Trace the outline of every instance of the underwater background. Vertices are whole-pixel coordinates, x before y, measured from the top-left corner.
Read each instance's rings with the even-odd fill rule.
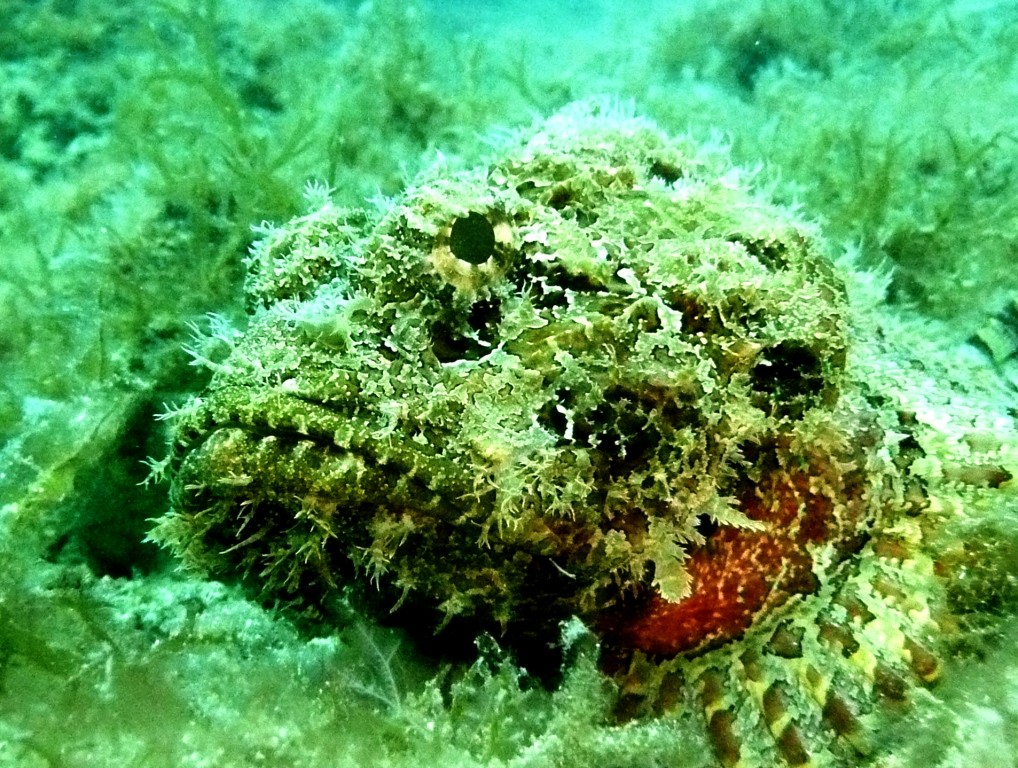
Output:
[[[314,2],[0,0],[0,587],[0,766],[574,766],[713,766],[667,718],[616,725],[594,651],[580,642],[554,691],[532,680],[492,643],[481,642],[480,661],[452,663],[414,652],[413,642],[364,618],[340,627],[307,626],[247,598],[239,587],[189,576],[145,536],[168,505],[166,484],[145,479],[167,448],[166,413],[206,386],[210,374],[185,351],[209,317],[243,328],[245,259],[263,221],[282,222],[304,211],[307,181],[327,186],[338,206],[396,194],[439,151],[457,168],[477,164],[501,135],[584,97],[609,95],[673,133],[729,145],[735,162],[754,169],[774,200],[800,207],[867,269],[889,271],[886,307],[919,317],[975,364],[1018,387],[1018,9],[1011,2],[720,0],[700,2]],[[996,572],[977,640],[945,663],[944,678],[901,719],[874,760],[886,766],[1014,766],[1018,737],[1018,573]]]

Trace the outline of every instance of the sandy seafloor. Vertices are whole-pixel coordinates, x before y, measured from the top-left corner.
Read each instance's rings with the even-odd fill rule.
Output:
[[[144,541],[149,519],[166,511],[166,485],[142,482],[167,439],[160,413],[201,389],[208,379],[184,352],[194,325],[213,312],[243,327],[243,259],[261,220],[283,221],[299,212],[307,179],[328,183],[341,205],[392,194],[437,150],[466,167],[484,157],[489,139],[583,96],[613,96],[671,131],[727,142],[737,163],[755,167],[778,202],[799,204],[867,268],[891,269],[887,306],[929,320],[940,340],[985,369],[1018,385],[1018,9],[1013,2],[718,0],[714,2],[392,2],[115,2],[98,0],[0,0],[0,766],[350,766],[712,765],[664,721],[617,729],[597,720],[598,680],[581,662],[556,693],[530,683],[510,662],[494,662],[442,689],[442,662],[418,658],[406,639],[370,627],[301,629],[233,587],[178,572],[168,555]],[[881,758],[883,765],[1009,766],[1018,747],[1018,638],[1011,603],[979,654],[948,662],[926,717],[919,704]]]

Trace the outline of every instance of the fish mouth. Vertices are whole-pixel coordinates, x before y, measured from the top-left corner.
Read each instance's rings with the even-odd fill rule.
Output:
[[[356,407],[338,407],[287,388],[265,389],[233,385],[216,389],[198,403],[178,433],[177,464],[171,489],[172,514],[160,520],[151,537],[175,550],[185,563],[208,575],[241,581],[267,601],[282,601],[289,608],[319,612],[347,585],[358,584],[359,588],[342,592],[383,616],[393,611],[448,638],[475,637],[479,631],[510,634],[521,648],[530,638],[541,647],[574,610],[578,581],[539,545],[507,536],[485,545],[479,543],[494,491],[478,491],[470,463],[368,417],[358,416]],[[581,527],[566,520],[548,525],[547,536],[583,547]]]
[[[395,437],[400,433],[374,418],[365,417],[355,401],[342,406],[285,384],[270,389],[236,384],[223,387],[200,399],[179,432],[174,452],[180,458],[176,485],[218,489],[231,496],[230,488],[259,488],[268,496],[334,493],[338,503],[353,502],[354,481],[360,498],[390,499],[397,503],[414,498],[420,500],[420,491],[435,484],[427,482],[428,476],[441,476],[446,496],[451,498],[467,490],[454,466],[425,442]],[[401,483],[387,481],[386,476],[399,476]]]
[[[463,472],[424,443],[398,437],[399,433],[359,415],[355,405],[341,406],[286,385],[271,388],[229,384],[198,400],[178,429],[170,496],[173,513],[158,524],[151,537],[180,552],[186,562],[211,575],[237,575],[261,585],[264,596],[280,591],[299,602],[313,602],[352,573],[352,564],[363,563],[372,543],[372,526],[380,508],[441,519],[455,515],[455,498],[467,492]]]

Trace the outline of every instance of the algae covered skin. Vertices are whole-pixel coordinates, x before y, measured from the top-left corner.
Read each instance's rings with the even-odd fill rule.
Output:
[[[209,389],[178,413],[171,459],[173,508],[152,533],[191,566],[215,576],[238,576],[273,598],[307,604],[351,583],[372,602],[443,632],[485,630],[530,653],[556,642],[561,622],[576,615],[602,638],[603,668],[620,683],[619,717],[667,713],[697,721],[724,765],[851,764],[869,753],[883,698],[899,702],[938,674],[936,605],[947,605],[925,546],[931,519],[943,522],[945,499],[993,491],[1011,478],[997,438],[989,462],[957,460],[953,483],[974,488],[959,492],[942,478],[956,453],[951,421],[983,418],[953,415],[935,375],[889,358],[864,309],[856,309],[814,226],[757,196],[722,151],[666,135],[652,124],[594,102],[572,106],[506,142],[486,167],[457,171],[440,159],[399,197],[366,210],[339,209],[324,201],[307,215],[268,232],[250,258],[251,325],[219,364]],[[942,410],[922,416],[931,397]]]

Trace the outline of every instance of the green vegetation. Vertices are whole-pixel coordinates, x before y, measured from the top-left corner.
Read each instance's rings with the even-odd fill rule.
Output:
[[[837,243],[858,244],[864,264],[895,266],[886,298],[951,324],[935,325],[942,339],[963,340],[976,331],[992,359],[1015,376],[1013,300],[1018,207],[1014,169],[1017,28],[1006,2],[822,2],[709,0],[676,11],[669,1],[630,25],[628,5],[594,30],[575,30],[548,6],[539,19],[505,12],[483,35],[441,10],[430,16],[406,2],[291,2],[202,0],[113,3],[106,0],[0,0],[0,605],[0,766],[360,765],[541,766],[699,766],[712,762],[697,729],[651,720],[619,727],[607,715],[615,694],[595,672],[590,638],[567,626],[576,648],[560,688],[548,691],[487,640],[476,664],[419,658],[414,641],[369,624],[340,605],[341,628],[292,624],[229,587],[183,578],[143,536],[167,505],[165,485],[144,485],[143,457],[163,455],[166,423],[155,418],[205,387],[209,374],[182,350],[210,312],[238,330],[248,323],[242,285],[251,244],[303,210],[302,189],[346,212],[372,197],[396,195],[438,149],[453,168],[474,164],[489,151],[486,135],[594,92],[630,98],[672,132],[707,140],[720,130],[740,163],[756,165],[779,201],[802,203]],[[1012,519],[1004,515],[974,533],[983,541],[944,556],[961,575],[948,596],[954,606],[971,606],[950,679],[909,716],[899,732],[923,734],[911,742],[887,733],[888,768],[987,764],[985,745],[1018,743],[1014,663],[1018,639],[1003,625],[1013,616],[1014,584],[997,577],[1015,562]],[[343,348],[357,307],[345,307],[333,317],[295,316],[307,335]],[[304,268],[293,267],[288,287],[256,273],[249,288],[299,293]],[[197,351],[220,363],[218,341]]]
[[[890,4],[880,1],[797,3],[792,0],[711,0],[682,13],[659,31],[655,52],[658,75],[645,99],[662,123],[728,131],[737,158],[746,163],[765,162],[782,198],[797,201],[824,218],[829,233],[840,240],[859,244],[865,265],[894,265],[888,300],[952,322],[951,333],[960,340],[972,334],[986,315],[998,310],[1018,284],[1013,264],[1018,216],[1018,174],[1011,159],[1018,143],[1018,120],[1011,106],[1018,93],[1016,31],[1012,9],[924,0]]]

